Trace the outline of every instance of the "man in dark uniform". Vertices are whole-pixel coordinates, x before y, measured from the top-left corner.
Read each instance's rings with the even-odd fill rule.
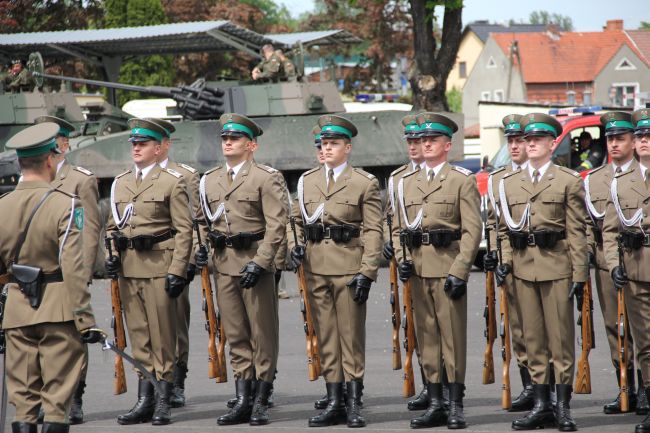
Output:
[[[99,342],[101,335],[95,328],[95,320],[90,303],[90,294],[87,288],[88,274],[84,265],[81,229],[84,224],[84,211],[75,195],[50,187],[56,173],[56,139],[60,125],[49,122],[29,127],[12,137],[7,143],[7,148],[16,150],[23,177],[15,191],[4,195],[0,201],[0,210],[6,219],[0,227],[0,273],[9,273],[11,283],[5,286],[7,293],[2,326],[5,331],[7,387],[10,403],[17,408],[12,428],[13,433],[36,433],[39,405],[44,409],[44,433],[67,433],[69,429],[67,411],[80,378],[84,354],[83,343]],[[43,273],[43,282],[35,286],[22,283],[32,281],[30,269]]]
[[[293,244],[293,235],[288,238],[294,265],[298,266],[303,260],[309,293],[309,300],[314,318],[314,324],[319,343],[322,374],[326,382],[329,403],[322,413],[309,419],[309,426],[316,427],[338,424],[347,418],[348,427],[362,427],[366,424],[361,412],[361,399],[365,369],[365,333],[366,303],[372,282],[376,279],[382,245],[381,201],[378,182],[374,176],[349,165],[348,158],[352,150],[352,138],[357,135],[357,128],[348,120],[340,116],[326,115],[319,119],[325,164],[303,174],[299,180],[297,203],[292,207],[299,239],[307,239],[307,246]],[[347,409],[343,398],[344,382],[347,389]]]
[[[571,159],[572,167],[579,172],[596,168],[600,166],[605,156],[605,150],[603,144],[599,141],[594,141],[591,135],[588,131],[584,131],[579,135],[578,144],[578,148],[572,152]]]

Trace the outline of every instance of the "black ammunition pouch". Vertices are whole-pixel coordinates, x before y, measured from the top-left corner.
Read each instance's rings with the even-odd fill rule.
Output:
[[[406,247],[410,249],[415,248],[419,248],[422,244],[422,238],[423,233],[419,230],[414,230],[406,229],[401,231],[399,236],[401,245]]]
[[[602,230],[598,227],[592,227],[592,230],[595,242],[598,246],[602,246],[603,245],[603,241]]]
[[[631,250],[637,250],[641,248],[650,246],[650,234],[646,234],[642,232],[636,231],[628,231],[621,232],[620,236],[624,247]]]
[[[552,249],[557,243],[559,241],[566,238],[565,230],[557,231],[544,229],[531,232],[525,232],[509,231],[509,237],[511,245],[513,249],[521,250],[529,247],[536,246],[542,249]]]
[[[427,231],[415,230],[403,230],[400,234],[400,243],[407,246],[409,248],[417,248],[423,245],[431,245],[437,248],[445,248],[450,246],[453,241],[461,240],[461,234],[460,230],[436,229]]]
[[[38,309],[41,303],[45,286],[50,283],[63,281],[62,274],[60,270],[50,274],[44,274],[41,268],[25,265],[13,264],[11,272],[12,276],[12,282],[17,283],[20,289],[21,293],[29,299],[30,305],[33,309]]]
[[[359,228],[352,225],[346,224],[325,226],[319,223],[309,224],[305,225],[305,236],[308,241],[319,242],[325,239],[330,239],[337,243],[349,243],[353,238],[357,238],[360,236],[360,232]]]
[[[116,248],[120,251],[124,251],[128,249],[133,249],[137,251],[145,251],[152,250],[154,246],[158,243],[165,241],[174,237],[175,233],[173,230],[167,230],[166,232],[155,235],[139,235],[129,238],[118,232],[113,235]]]
[[[265,231],[261,231],[256,233],[242,232],[232,236],[228,236],[218,231],[210,231],[208,234],[208,238],[212,246],[216,250],[221,250],[227,247],[230,247],[236,250],[250,250],[254,242],[264,239]]]

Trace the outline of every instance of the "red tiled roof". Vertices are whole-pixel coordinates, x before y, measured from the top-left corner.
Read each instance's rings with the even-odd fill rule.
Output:
[[[625,31],[632,41],[632,42],[644,57],[645,62],[650,65],[650,30],[627,30]]]
[[[464,137],[467,138],[475,138],[480,136],[480,125],[481,124],[478,123],[471,125],[464,128]]]
[[[509,48],[513,40],[517,39],[520,53],[524,81],[528,83],[587,82],[592,82],[601,70],[611,59],[623,44],[627,44],[642,59],[647,62],[646,57],[641,54],[624,31],[614,30],[599,32],[565,32],[552,35],[548,32],[540,33],[503,33],[491,35],[507,56],[509,55]]]

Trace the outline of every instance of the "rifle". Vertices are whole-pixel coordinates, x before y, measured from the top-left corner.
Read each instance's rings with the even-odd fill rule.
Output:
[[[617,290],[618,294],[617,313],[618,320],[617,325],[618,331],[617,336],[619,364],[620,366],[620,400],[621,412],[629,412],[628,386],[627,369],[629,356],[628,339],[629,326],[626,313],[624,288],[622,287]],[[618,241],[619,266],[624,270],[625,268],[623,246],[621,238],[619,234]]]
[[[111,324],[114,334],[114,345],[122,351],[126,348],[126,342],[125,329],[123,319],[123,312],[120,294],[118,277],[114,276],[111,280],[111,295],[112,313]],[[123,360],[121,355],[116,353],[114,365],[114,395],[119,395],[127,392],[127,388]],[[110,257],[114,258],[112,247],[111,240],[107,235],[105,238],[105,246],[108,251]]]
[[[6,347],[5,332],[2,327],[2,323],[4,315],[6,301],[8,294],[7,282],[0,283],[4,285],[0,293],[0,360],[2,364],[0,369],[0,373],[2,376],[2,387],[0,391],[0,432],[4,432],[4,427],[6,423],[6,414],[8,399],[6,379]],[[9,274],[3,274],[0,278],[5,277],[8,279]]]
[[[582,352],[578,363],[578,367],[574,387],[576,394],[591,394],[591,386],[590,367],[588,357],[591,349],[594,348],[593,319],[593,305],[591,284],[589,278],[585,285],[580,315],[578,320],[578,324],[581,328],[581,342]]]
[[[415,395],[415,388],[413,366],[412,359],[415,348],[415,337],[412,305],[411,286],[410,281],[406,281],[403,286],[404,296],[404,314],[402,326],[404,330],[404,343],[405,353],[403,389],[403,397],[409,397]],[[406,261],[406,246],[403,238],[400,236],[400,242],[402,246],[403,256],[403,260]]]
[[[495,382],[493,354],[493,346],[496,339],[495,285],[494,280],[494,276],[492,271],[486,271],[486,299],[483,316],[484,316],[486,323],[484,334],[486,338],[486,346],[484,354],[484,359],[482,379],[482,384],[490,384]],[[487,244],[486,250],[486,254],[490,254],[490,229],[487,219],[487,199],[484,199],[481,214],[483,222],[485,236]]]
[[[502,409],[511,409],[510,365],[511,357],[511,341],[510,334],[509,311],[507,288],[504,282],[500,287],[500,323],[501,353],[503,362],[502,375]],[[497,231],[496,244],[499,264],[503,264],[501,241]]]
[[[308,369],[308,377],[311,382],[317,380],[321,373],[320,357],[319,353],[318,340],[313,323],[313,318],[308,296],[308,288],[302,264],[297,267],[298,287],[301,295],[300,308],[303,318],[304,325],[303,325],[306,336],[306,346]],[[295,223],[295,217],[290,217],[290,224],[293,232],[294,244],[298,245],[298,238]]]
[[[400,370],[402,367],[401,356],[401,352],[399,340],[399,332],[401,324],[401,320],[399,298],[399,292],[397,266],[396,259],[393,257],[390,262],[389,270],[390,272],[390,292],[391,318],[393,327],[392,340],[392,370]],[[392,240],[392,216],[389,212],[387,215],[387,224],[389,232],[389,241],[392,248],[393,243]]]

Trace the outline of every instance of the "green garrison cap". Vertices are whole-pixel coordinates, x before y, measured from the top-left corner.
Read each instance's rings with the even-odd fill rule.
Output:
[[[556,138],[561,134],[563,129],[561,124],[553,117],[543,113],[531,113],[521,117],[520,122],[526,137],[531,136],[538,136],[549,135]]]
[[[349,120],[343,117],[335,115],[324,115],[319,118],[318,124],[321,128],[321,138],[349,138],[355,137],[358,133],[356,126]]]
[[[152,140],[161,142],[164,137],[169,137],[168,131],[157,123],[147,119],[133,118],[128,120],[128,125],[131,129],[131,134],[129,140],[131,142],[144,142]]]
[[[634,129],[635,135],[641,135],[650,134],[650,109],[644,108],[634,111],[631,116],[632,122],[634,125]]]
[[[404,138],[420,138],[420,127],[417,122],[417,115],[408,115],[402,118],[402,124],[404,127]]]
[[[145,118],[145,120],[158,124],[161,127],[167,132],[166,136],[170,137],[172,133],[174,133],[176,129],[172,122],[171,122],[167,120],[155,118]]]
[[[519,136],[524,134],[521,124],[521,120],[522,116],[518,114],[510,114],[501,119],[504,127],[504,132],[506,137],[513,136]]]
[[[19,132],[10,138],[6,144],[6,149],[15,149],[19,158],[38,156],[47,152],[51,152],[58,153],[56,142],[56,138],[59,130],[59,125],[52,122],[46,122],[31,126]]]
[[[76,130],[75,126],[69,122],[63,119],[56,117],[47,115],[43,115],[36,118],[34,122],[36,124],[51,122],[55,123],[59,125],[59,129],[58,136],[69,137],[70,133]]]
[[[311,131],[314,137],[314,142],[316,147],[321,147],[321,127],[317,125]]]
[[[420,136],[424,137],[429,136],[437,136],[444,135],[450,138],[458,129],[457,124],[446,116],[431,112],[422,112],[417,115],[417,122],[420,128]]]
[[[600,118],[601,124],[605,127],[605,136],[610,136],[617,135],[629,132],[633,132],[634,126],[632,122],[632,117],[630,113],[617,111],[613,111],[603,114]]]
[[[225,113],[220,117],[219,122],[222,127],[221,136],[234,136],[238,137],[245,136],[251,139],[253,139],[263,134],[262,128],[253,121],[247,117],[236,113]]]

